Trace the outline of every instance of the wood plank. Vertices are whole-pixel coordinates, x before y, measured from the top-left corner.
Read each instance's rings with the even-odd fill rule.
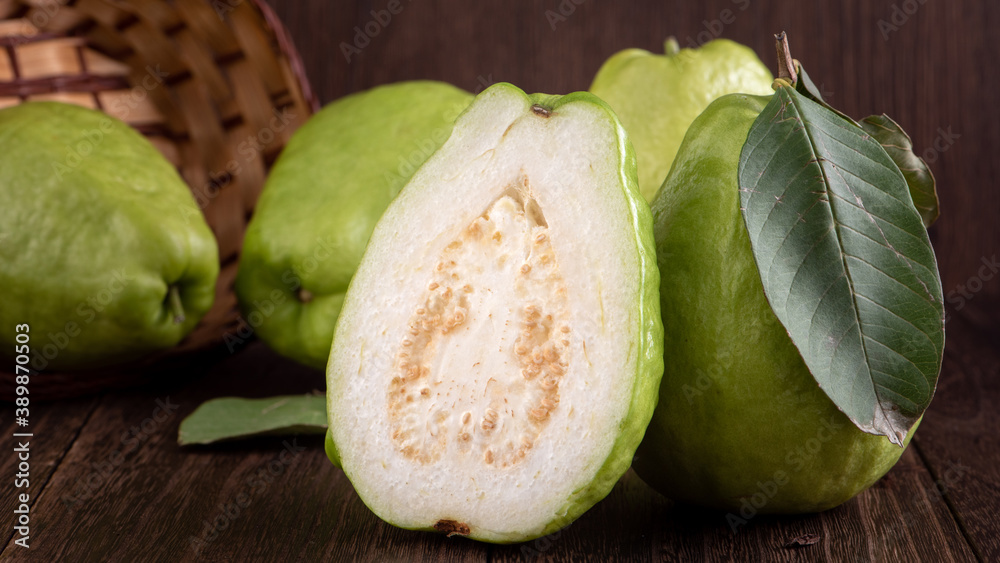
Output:
[[[0,511],[4,522],[14,522],[14,510],[20,506],[19,494],[27,492],[29,496],[29,545],[33,545],[38,538],[36,524],[45,518],[44,512],[39,512],[39,499],[53,475],[58,469],[67,451],[76,438],[80,428],[96,409],[100,399],[95,396],[56,403],[34,402],[29,404],[29,426],[25,428],[16,426],[14,414],[15,405],[11,403],[2,403],[3,412],[0,416],[0,431],[4,437],[3,443],[8,445],[0,458],[0,475],[4,481],[4,494],[0,496]],[[27,490],[14,487],[20,461],[14,451],[24,441],[28,441],[29,471]],[[23,548],[15,546],[8,548],[17,537],[12,525],[3,527],[1,545],[15,553]],[[14,433],[33,433],[32,437],[13,437]]]
[[[34,507],[32,555],[40,560],[271,560],[422,560],[483,561],[488,547],[468,542],[463,547],[440,536],[400,530],[380,522],[355,495],[347,478],[326,459],[320,436],[293,439],[272,438],[204,448],[181,448],[175,443],[179,421],[205,399],[222,394],[269,396],[279,392],[309,392],[322,384],[322,374],[279,357],[259,342],[220,363],[202,380],[182,384],[181,388],[165,385],[106,396],[84,426]]]
[[[493,561],[516,561],[534,557],[552,561],[575,560],[682,561],[709,560],[798,561],[803,559],[836,561],[899,560],[967,561],[973,556],[945,503],[935,496],[933,480],[914,451],[909,450],[890,473],[874,487],[844,505],[820,514],[793,516],[754,516],[734,532],[724,513],[674,503],[651,490],[630,471],[607,498],[562,532],[520,545],[496,547],[493,552]],[[787,546],[791,542],[808,534],[819,535],[819,541],[812,545],[797,547]]]
[[[917,446],[928,465],[938,486],[952,507],[982,561],[1000,561],[1000,514],[996,511],[1000,504],[1000,355],[1000,330],[982,331],[962,316],[957,316],[948,323],[948,340],[943,371],[934,400],[916,437]]]
[[[221,362],[203,379],[181,383],[180,389],[166,385],[108,396],[99,404],[35,506],[33,555],[49,560],[105,559],[136,560],[153,558],[225,560],[446,560],[461,561],[579,558],[653,560],[725,558],[791,561],[804,557],[834,560],[905,559],[968,560],[972,555],[926,469],[911,449],[885,480],[859,498],[827,513],[797,517],[754,517],[734,534],[723,514],[676,505],[655,493],[630,472],[615,488],[609,497],[564,531],[526,544],[494,547],[462,539],[396,529],[378,520],[357,497],[343,473],[327,462],[318,436],[289,443],[306,449],[289,454],[285,439],[271,438],[204,448],[179,448],[175,443],[178,421],[206,398],[243,391],[246,396],[267,396],[278,392],[308,392],[322,382],[322,374],[278,357],[259,342]],[[803,534],[819,534],[818,544],[792,549],[783,546]]]

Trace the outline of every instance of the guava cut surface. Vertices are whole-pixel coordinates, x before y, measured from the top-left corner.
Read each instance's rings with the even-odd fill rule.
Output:
[[[4,357],[14,352],[15,325],[29,323],[33,368],[67,370],[101,367],[125,362],[174,345],[190,332],[213,303],[219,267],[216,242],[190,192],[173,166],[137,131],[102,112],[57,102],[31,102],[0,110],[0,287],[3,291],[0,318]]]
[[[863,433],[842,413],[818,386],[765,296],[741,213],[737,177],[738,160],[750,127],[770,98],[729,94],[712,103],[691,125],[667,179],[653,203],[662,315],[665,332],[665,369],[655,413],[636,456],[634,470],[646,482],[671,499],[745,513],[797,513],[821,511],[843,503],[878,480],[894,465],[904,451],[884,437]]]
[[[729,93],[771,94],[772,75],[750,48],[726,39],[714,39],[697,48],[679,49],[676,41],[671,39],[666,42],[664,55],[634,48],[621,51],[609,58],[598,71],[589,90],[607,102],[614,110],[629,133],[637,155],[640,192],[650,202],[665,179],[687,129],[694,119],[716,98]]]
[[[528,540],[564,527],[605,496],[628,467],[653,409],[662,365],[662,331],[659,319],[651,217],[635,186],[634,159],[624,130],[606,104],[586,92],[562,96],[528,95],[507,83],[486,89],[459,119],[449,140],[421,167],[379,221],[347,295],[335,332],[327,373],[329,421],[327,452],[349,477],[362,500],[382,519],[402,528],[439,531],[499,543]]]
[[[324,107],[293,135],[272,169],[247,230],[236,285],[242,313],[259,337],[281,354],[319,369],[325,368],[334,328],[346,291],[374,227],[382,213],[416,169],[449,137],[454,120],[472,101],[472,95],[442,82],[414,81],[382,86],[347,96]]]

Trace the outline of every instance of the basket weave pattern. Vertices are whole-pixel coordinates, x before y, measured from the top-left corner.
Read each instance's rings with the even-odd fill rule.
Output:
[[[233,286],[244,232],[269,168],[293,132],[317,107],[295,49],[273,12],[261,1],[227,0],[0,0],[0,108],[33,100],[55,100],[98,109],[130,124],[144,134],[179,170],[218,241],[221,268],[214,305],[191,334],[172,350],[114,370],[67,373],[47,373],[32,379],[31,392],[36,399],[66,397],[142,381],[142,367],[168,356],[176,356],[218,345],[240,323]],[[0,397],[12,397],[13,375],[4,369],[0,375]]]

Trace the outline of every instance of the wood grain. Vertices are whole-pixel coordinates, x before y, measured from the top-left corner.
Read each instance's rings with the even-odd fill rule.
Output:
[[[523,561],[686,561],[695,560],[812,561],[1000,561],[1000,351],[1000,275],[982,267],[1000,252],[1000,190],[994,189],[1000,169],[1000,107],[992,101],[1000,81],[993,69],[1000,58],[1000,44],[992,34],[1000,22],[1000,3],[926,2],[894,30],[878,27],[906,2],[770,3],[741,0],[605,2],[596,0],[513,2],[401,1],[401,9],[349,62],[340,49],[389,5],[386,0],[271,2],[295,38],[315,89],[324,102],[385,82],[422,78],[444,80],[474,92],[497,81],[510,81],[528,91],[563,92],[584,89],[605,57],[628,46],[659,50],[666,35],[675,34],[683,46],[710,37],[714,32],[752,46],[770,64],[772,32],[788,30],[794,52],[837,106],[856,117],[885,111],[905,127],[919,150],[934,149],[931,166],[938,179],[943,215],[931,231],[950,302],[946,359],[937,394],[912,446],[893,470],[873,488],[841,507],[816,515],[753,518],[735,534],[722,514],[671,503],[628,472],[606,499],[560,533],[520,545],[498,546],[393,528],[377,519],[358,498],[344,474],[327,461],[318,437],[296,439],[300,451],[275,438],[202,448],[176,446],[177,423],[205,399],[227,395],[258,397],[323,389],[323,374],[281,358],[258,342],[231,355],[222,350],[177,369],[175,382],[87,399],[33,407],[32,482],[32,550],[28,554],[12,544],[8,525],[1,559],[44,561],[289,561]],[[0,510],[9,522],[15,498],[0,495]],[[0,474],[12,476],[15,459],[0,455]],[[811,545],[788,547],[795,538],[815,538]],[[9,435],[15,428],[5,413],[0,428]],[[563,4],[574,12],[552,20]],[[719,25],[725,10],[731,10],[732,22]],[[950,130],[952,145],[940,140]]]
[[[98,404],[96,396],[61,403],[59,409],[52,409],[43,404],[29,403],[29,425],[26,429],[15,425],[14,404],[3,403],[4,412],[0,424],[0,431],[5,438],[4,443],[11,445],[0,459],[0,475],[4,476],[5,484],[3,488],[4,494],[0,496],[0,512],[6,520],[13,521],[14,510],[20,506],[19,495],[26,492],[29,496],[29,524],[40,520],[39,499],[68,450],[76,439],[79,431],[95,410]],[[14,486],[20,460],[13,450],[27,440],[29,451],[29,473],[27,490]],[[3,545],[7,545],[17,537],[11,524],[2,531]],[[13,433],[33,433],[32,437],[14,437]]]
[[[908,560],[965,561],[973,557],[945,503],[933,496],[934,482],[914,451],[908,451],[889,475],[875,487],[842,506],[821,514],[798,516],[755,516],[734,530],[726,514],[675,504],[651,490],[630,471],[607,498],[569,527],[551,536],[523,544],[494,547],[492,561],[516,561],[530,556],[559,562],[584,557],[597,561],[683,561],[706,560],[796,561],[802,559],[835,561]],[[812,545],[795,547],[788,544],[808,534],[817,535],[819,541]]]
[[[276,395],[280,389],[293,393],[310,392],[322,384],[322,374],[281,358],[258,343],[216,365],[207,378],[182,388],[163,386],[104,396],[88,420],[67,421],[71,428],[83,426],[34,506],[32,558],[41,561],[111,560],[116,561],[182,560],[234,561],[323,560],[485,561],[487,546],[470,542],[458,543],[438,535],[399,530],[380,521],[362,504],[344,475],[327,460],[320,437],[268,438],[202,448],[182,448],[175,443],[179,422],[205,399],[225,393],[254,397]],[[19,554],[18,548],[8,544],[5,556]],[[38,429],[57,434],[49,424]]]
[[[277,356],[259,342],[216,364],[203,379],[177,387],[163,386],[113,394],[78,407],[94,406],[89,419],[71,418],[63,422],[82,427],[34,505],[32,557],[38,560],[144,560],[273,561],[277,560],[444,561],[584,560],[659,561],[750,559],[767,561],[828,560],[909,560],[968,561],[975,557],[950,509],[952,493],[992,477],[988,465],[973,463],[941,496],[934,477],[912,447],[884,480],[849,503],[817,516],[754,516],[734,533],[724,514],[671,503],[628,472],[607,498],[562,532],[524,544],[492,546],[458,538],[397,529],[380,521],[361,503],[344,474],[327,461],[320,438],[269,438],[201,448],[181,448],[175,443],[178,422],[205,399],[222,394],[266,396],[282,392],[309,392],[322,382],[321,374]],[[980,513],[995,502],[988,497],[969,506],[969,520],[979,522]],[[820,536],[816,545],[787,547],[788,542],[808,534]],[[984,535],[996,530],[995,522],[985,517],[977,530]],[[162,417],[155,412],[160,405],[177,406]],[[971,491],[957,500],[973,503],[977,492]],[[21,553],[8,544],[4,557]],[[983,538],[983,553],[990,553],[989,538]],[[919,435],[923,447],[928,420]],[[996,449],[983,458],[996,459]]]
[[[915,439],[918,449],[931,471],[937,488],[952,507],[981,560],[1000,561],[1000,514],[996,511],[1000,504],[1000,374],[1000,331],[982,332],[968,322],[954,321],[948,325],[950,341],[946,350],[944,369],[933,402]]]

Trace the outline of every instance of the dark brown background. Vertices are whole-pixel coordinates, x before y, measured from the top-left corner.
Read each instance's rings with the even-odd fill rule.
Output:
[[[661,52],[664,39],[672,33],[683,46],[700,43],[714,32],[752,47],[768,67],[775,68],[773,33],[787,30],[793,52],[837,108],[856,118],[885,112],[909,132],[918,151],[933,150],[931,168],[937,178],[943,216],[931,231],[940,264],[946,296],[977,275],[980,265],[1000,253],[1000,154],[1000,74],[996,70],[1000,61],[1000,5],[994,2],[928,0],[810,2],[742,0],[674,1],[547,0],[528,2],[401,0],[402,11],[348,63],[339,44],[354,42],[355,26],[363,28],[388,2],[306,1],[272,3],[296,40],[312,83],[323,103],[348,93],[393,81],[422,78],[443,80],[473,92],[494,81],[508,81],[529,92],[564,93],[586,89],[603,60],[618,50],[633,46]],[[982,288],[962,311],[982,326],[997,323],[1000,280],[983,280]],[[949,136],[953,142],[942,151],[933,151],[935,138],[941,147]],[[953,306],[962,293],[951,294]],[[564,20],[548,21],[552,13]]]
[[[944,364],[937,394],[914,441],[897,466],[874,487],[844,505],[819,515],[753,518],[734,535],[723,515],[674,504],[628,473],[606,499],[561,533],[522,545],[498,546],[397,529],[380,522],[361,502],[342,473],[327,461],[318,437],[297,438],[304,449],[263,485],[249,489],[249,503],[234,512],[232,507],[248,490],[247,481],[279,460],[283,439],[271,438],[205,448],[179,448],[175,443],[179,421],[204,400],[222,395],[263,396],[322,388],[323,375],[278,357],[258,342],[230,356],[223,348],[184,368],[175,382],[52,404],[33,420],[32,551],[13,546],[8,525],[1,558],[21,560],[210,561],[360,560],[511,561],[539,558],[558,561],[819,560],[1000,561],[1000,340],[1000,276],[979,267],[1000,253],[1000,201],[995,180],[1000,170],[1000,111],[997,107],[1000,7],[996,2],[897,1],[777,2],[716,0],[701,2],[581,0],[548,0],[537,2],[401,1],[402,10],[348,63],[340,51],[387,1],[271,0],[297,42],[311,80],[322,102],[385,82],[421,78],[445,80],[473,92],[497,80],[511,82],[530,92],[562,93],[586,88],[602,60],[626,46],[659,50],[666,35],[675,34],[683,46],[712,36],[727,8],[735,19],[721,26],[721,35],[752,46],[769,66],[773,66],[773,32],[788,30],[792,49],[835,105],[854,117],[886,112],[904,126],[920,151],[933,147],[942,130],[958,138],[933,155],[943,216],[931,230],[947,293],[953,291]],[[120,436],[137,428],[141,439],[119,459]],[[10,451],[0,457],[3,480],[17,472]],[[9,523],[15,499],[0,494],[0,516]],[[151,419],[162,401],[178,406],[159,422]],[[568,14],[552,28],[545,11]],[[4,417],[0,431],[9,436],[14,422]],[[959,299],[959,286],[979,290]],[[205,531],[210,522],[222,522],[212,536]],[[788,547],[796,537],[813,546]],[[195,538],[206,540],[198,552],[191,545]]]

